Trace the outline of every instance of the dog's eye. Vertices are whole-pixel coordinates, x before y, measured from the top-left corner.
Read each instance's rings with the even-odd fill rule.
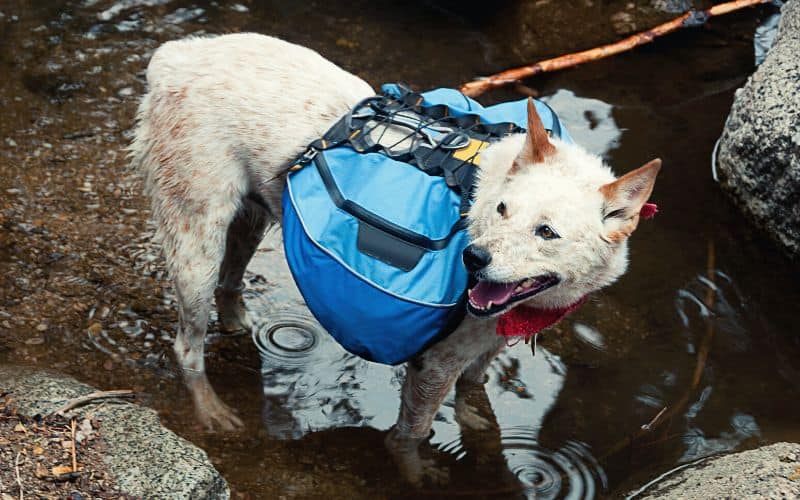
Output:
[[[502,216],[504,216],[506,212],[506,207],[504,203],[505,202],[500,202],[497,206],[497,212]]]
[[[544,224],[537,227],[535,231],[535,235],[540,237],[546,240],[550,240],[560,238],[560,237],[549,225]]]
[[[617,218],[623,215],[624,215],[625,211],[624,209],[617,209],[605,215],[603,218],[604,222],[607,219],[613,218]]]

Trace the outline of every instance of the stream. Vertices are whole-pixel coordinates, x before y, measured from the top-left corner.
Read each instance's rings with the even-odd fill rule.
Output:
[[[268,235],[247,271],[245,299],[257,325],[252,334],[224,335],[211,325],[207,364],[212,385],[246,423],[244,432],[208,435],[198,424],[170,350],[177,325],[176,304],[153,233],[138,175],[127,164],[126,151],[149,57],[161,42],[189,35],[257,31],[306,45],[373,84],[402,80],[418,89],[451,86],[510,67],[605,43],[675,16],[665,4],[658,11],[645,1],[503,1],[492,4],[449,1],[353,1],[1,0],[0,15],[0,362],[54,368],[103,389],[134,388],[142,403],[157,410],[166,426],[205,449],[238,498],[405,498],[410,497],[535,498],[616,498],[670,468],[713,454],[746,449],[780,441],[800,441],[800,341],[793,309],[800,300],[800,272],[731,205],[711,177],[710,158],[735,92],[754,69],[753,33],[772,8],[752,9],[714,20],[703,28],[682,31],[626,54],[526,82],[557,112],[577,142],[606,159],[620,174],[659,156],[664,163],[653,198],[661,210],[655,220],[643,222],[631,242],[631,264],[625,276],[538,340],[535,357],[524,343],[507,350],[492,364],[486,389],[501,432],[495,443],[459,433],[451,394],[436,417],[430,453],[452,476],[447,487],[414,491],[403,484],[383,447],[383,435],[396,419],[403,368],[372,364],[344,352],[309,316],[285,266],[277,230]],[[522,97],[511,87],[480,97],[484,105]],[[671,413],[667,423],[640,433],[665,407]]]

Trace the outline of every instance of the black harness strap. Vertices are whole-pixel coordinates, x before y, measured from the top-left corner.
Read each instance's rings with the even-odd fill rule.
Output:
[[[335,205],[358,219],[390,235],[417,247],[429,250],[438,250],[446,247],[452,237],[466,227],[465,217],[470,208],[475,184],[479,148],[468,158],[456,156],[456,152],[477,140],[479,144],[496,142],[510,134],[522,133],[526,130],[511,122],[491,124],[483,123],[478,114],[451,115],[448,106],[442,104],[425,106],[423,96],[399,84],[401,96],[377,95],[364,99],[327,131],[323,137],[312,142],[293,168],[297,169],[314,162]],[[443,177],[449,187],[461,197],[459,209],[461,217],[452,227],[448,235],[436,241],[391,223],[351,201],[344,198],[327,166],[323,151],[346,145],[360,153],[381,153],[393,159],[413,165],[428,175]],[[409,128],[409,134],[396,144],[411,140],[411,147],[399,152],[380,143],[387,128],[392,125]],[[561,126],[554,112],[545,104],[553,115],[553,127],[547,133],[555,137],[561,137]],[[377,141],[370,134],[380,126],[385,127]],[[435,141],[430,139],[429,131],[440,133]],[[420,136],[428,137],[428,143],[421,140]]]

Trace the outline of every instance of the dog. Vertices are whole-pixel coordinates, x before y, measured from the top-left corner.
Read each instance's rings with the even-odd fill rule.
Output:
[[[259,34],[232,34],[214,37],[196,37],[166,43],[155,51],[147,69],[148,90],[138,108],[135,136],[129,149],[133,164],[143,172],[157,230],[178,301],[179,327],[173,348],[201,421],[211,429],[233,430],[243,423],[215,393],[204,372],[204,341],[213,297],[223,331],[246,330],[252,328],[241,296],[244,271],[268,226],[281,221],[281,197],[288,165],[361,99],[375,94],[370,85],[307,48]],[[459,395],[484,384],[486,367],[507,343],[494,332],[498,316],[522,304],[532,311],[573,307],[591,293],[611,284],[627,270],[628,238],[638,225],[640,211],[651,194],[661,162],[657,159],[617,179],[601,159],[574,145],[549,138],[531,102],[527,133],[510,136],[484,149],[467,225],[471,241],[464,253],[465,265],[478,281],[469,293],[469,314],[452,334],[422,352],[408,363],[397,422],[386,436],[386,445],[407,481],[418,484],[425,476],[441,480],[441,473],[417,454],[419,444],[428,438],[434,417],[450,389],[456,384],[457,422],[477,429],[486,424]]]

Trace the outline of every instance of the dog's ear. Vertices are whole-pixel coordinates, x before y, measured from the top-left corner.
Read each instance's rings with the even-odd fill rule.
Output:
[[[513,163],[509,174],[513,174],[518,172],[525,167],[531,164],[542,163],[546,157],[556,152],[555,146],[550,142],[547,134],[532,98],[529,98],[527,106],[528,124],[526,138],[522,149]]]
[[[614,242],[618,242],[629,236],[637,227],[640,211],[651,195],[661,164],[661,159],[654,159],[638,169],[630,172],[610,183],[604,185],[599,189],[605,200],[603,218],[607,239]]]

